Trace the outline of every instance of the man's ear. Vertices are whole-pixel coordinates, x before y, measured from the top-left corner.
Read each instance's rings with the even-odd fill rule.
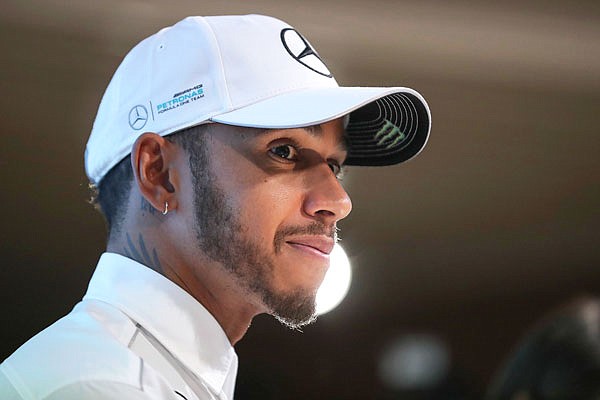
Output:
[[[174,210],[177,206],[176,202],[175,189],[170,179],[171,169],[173,165],[174,149],[174,145],[163,137],[155,133],[148,132],[141,135],[136,141],[133,146],[131,156],[132,167],[135,175],[135,180],[142,195],[155,209],[161,212],[165,211],[165,205],[168,201],[168,210]]]

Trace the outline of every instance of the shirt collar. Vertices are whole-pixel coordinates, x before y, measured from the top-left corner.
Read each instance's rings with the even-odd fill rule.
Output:
[[[114,305],[149,332],[194,374],[198,376],[217,393],[222,392],[228,374],[237,372],[237,356],[224,331],[212,315],[193,297],[173,282],[146,266],[123,256],[112,253],[103,253],[91,280],[84,299],[96,299]]]

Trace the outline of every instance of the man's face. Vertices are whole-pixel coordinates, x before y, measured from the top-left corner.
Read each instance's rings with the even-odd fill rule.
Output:
[[[198,245],[204,254],[221,265],[234,279],[255,302],[290,327],[298,327],[314,320],[316,292],[329,266],[329,256],[336,239],[336,222],[347,216],[351,209],[351,201],[336,176],[346,156],[343,140],[343,129],[341,119],[314,127],[283,130],[259,130],[217,125],[210,128],[205,139],[206,166],[191,164],[195,187],[194,200],[195,214],[194,229]]]

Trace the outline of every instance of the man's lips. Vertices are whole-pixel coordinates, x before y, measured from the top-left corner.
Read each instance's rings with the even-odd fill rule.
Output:
[[[294,237],[287,240],[286,239],[286,243],[296,246],[302,246],[309,250],[311,249],[323,255],[328,255],[332,252],[335,243],[334,239],[326,236],[300,236],[298,237]]]

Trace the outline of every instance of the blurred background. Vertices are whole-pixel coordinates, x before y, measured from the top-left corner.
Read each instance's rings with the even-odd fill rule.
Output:
[[[189,15],[263,13],[284,19],[309,38],[342,86],[409,86],[423,93],[432,110],[433,128],[428,147],[419,157],[404,165],[383,169],[351,169],[343,180],[355,203],[352,215],[341,224],[342,243],[350,258],[354,278],[343,303],[300,333],[290,331],[268,316],[259,316],[237,348],[240,360],[237,394],[238,399],[305,398],[362,399],[474,399],[480,395],[512,346],[540,315],[578,295],[600,293],[600,206],[600,2],[594,1],[338,1],[116,1],[0,1],[0,167],[2,225],[0,243],[1,326],[0,359],[4,359],[23,342],[67,312],[82,296],[106,240],[103,220],[86,201],[89,197],[82,153],[103,91],[124,54],[141,39]]]

